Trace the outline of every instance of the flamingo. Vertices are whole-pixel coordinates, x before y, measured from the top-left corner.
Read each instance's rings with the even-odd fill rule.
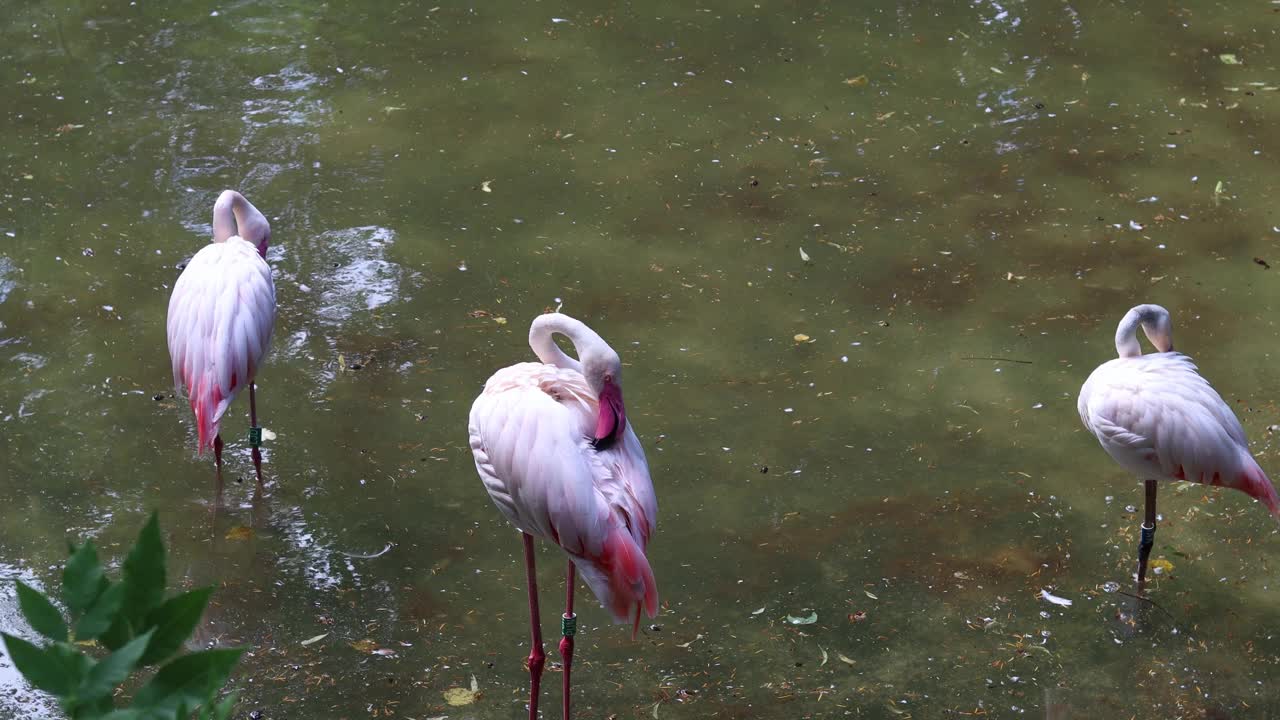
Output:
[[[1137,576],[1138,596],[1143,594],[1147,564],[1155,534],[1157,482],[1161,480],[1184,480],[1239,489],[1263,503],[1275,517],[1280,518],[1280,500],[1271,482],[1251,454],[1241,425],[1229,406],[1200,374],[1190,357],[1173,351],[1170,314],[1165,308],[1150,303],[1131,308],[1117,327],[1115,343],[1119,357],[1100,365],[1082,385],[1077,409],[1084,424],[1116,462],[1145,481],[1145,521],[1141,527]],[[1137,335],[1139,325],[1158,352],[1143,354]]]
[[[559,648],[563,663],[563,716],[569,719],[571,666],[576,619],[573,609],[576,573],[580,572],[595,596],[619,623],[630,622],[634,639],[642,609],[652,618],[658,610],[658,591],[645,551],[656,522],[657,504],[643,450],[626,417],[621,388],[621,364],[618,354],[587,325],[565,314],[553,313],[539,316],[530,324],[529,345],[541,363],[523,362],[497,371],[488,381],[470,411],[469,434],[476,468],[494,504],[523,535],[531,622],[529,719],[535,720],[543,662],[533,537],[556,544],[567,554],[566,605]],[[555,333],[570,339],[579,359],[570,358],[555,344]]]
[[[249,391],[252,454],[259,490],[262,485],[260,442],[262,430],[257,426],[254,377],[267,352],[276,314],[275,293],[271,269],[265,259],[270,237],[270,226],[263,214],[237,191],[226,190],[218,197],[213,210],[213,242],[196,253],[175,283],[167,313],[167,339],[176,391],[186,388],[197,425],[199,455],[211,446],[214,450],[218,485],[220,490],[223,442],[220,436],[220,420],[234,398],[247,384]]]

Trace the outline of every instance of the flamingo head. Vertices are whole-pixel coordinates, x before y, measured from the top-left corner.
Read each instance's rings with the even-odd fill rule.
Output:
[[[215,204],[213,225],[215,242],[222,242],[235,235],[254,245],[260,255],[265,259],[270,240],[270,224],[262,213],[238,192],[226,189],[219,197]]]
[[[1156,352],[1171,352],[1174,348],[1174,324],[1169,317],[1169,311],[1158,305],[1142,305],[1146,311],[1142,317],[1142,332],[1146,335],[1152,346],[1156,348]]]
[[[598,449],[606,449],[621,438],[626,429],[626,419],[624,402],[620,383],[621,369],[620,358],[610,349],[597,353],[589,353],[582,359],[583,373],[590,387],[596,394],[598,401],[598,412],[596,426],[593,436],[593,445]]]

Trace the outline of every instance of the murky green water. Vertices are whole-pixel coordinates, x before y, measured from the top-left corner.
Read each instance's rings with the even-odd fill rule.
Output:
[[[1158,610],[1136,628],[1120,619],[1136,550],[1140,488],[1080,428],[1074,395],[1092,368],[1112,356],[1114,324],[1131,304],[1152,300],[1173,310],[1177,340],[1237,410],[1265,469],[1280,473],[1269,425],[1280,421],[1275,356],[1280,220],[1277,216],[1280,6],[1268,2],[748,3],[643,3],[591,9],[560,4],[42,3],[0,1],[0,575],[50,583],[66,540],[90,536],[118,555],[154,507],[162,511],[178,584],[220,585],[199,642],[253,647],[232,683],[261,718],[521,718],[527,629],[520,544],[481,490],[466,443],[466,410],[493,369],[532,357],[524,341],[530,318],[559,304],[603,333],[627,362],[628,411],[647,448],[663,514],[650,553],[663,597],[662,615],[635,642],[584,599],[575,674],[579,718],[1261,717],[1280,712],[1275,524],[1245,496],[1192,486],[1164,493],[1155,554],[1174,566],[1153,584]],[[178,266],[208,240],[211,202],[223,187],[240,188],[271,218],[279,311],[273,352],[259,379],[269,497],[253,503],[244,400],[229,415],[228,509],[212,514],[212,463],[196,459],[189,411],[171,390],[163,320]],[[560,557],[542,548],[544,630],[551,636],[562,588]],[[0,662],[0,716],[46,716]],[[483,695],[475,705],[447,707],[442,693],[475,680]],[[22,630],[8,587],[0,591],[0,627]],[[558,716],[559,676],[547,674],[545,716]],[[1066,609],[1037,599],[1042,587],[1075,601]]]

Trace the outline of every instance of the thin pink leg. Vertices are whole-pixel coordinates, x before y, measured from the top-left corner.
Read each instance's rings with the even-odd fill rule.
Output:
[[[218,433],[214,439],[213,446],[215,454],[216,473],[215,478],[215,497],[213,506],[215,513],[222,503],[223,489],[222,464],[222,457],[223,441]]]
[[[559,650],[563,663],[563,720],[570,720],[570,679],[572,659],[574,647],[574,636],[576,632],[576,616],[573,611],[576,580],[576,566],[570,559],[566,574],[566,609],[562,617],[562,639],[559,644]]]
[[[522,533],[525,550],[531,620],[531,650],[528,660],[531,683],[529,707],[529,720],[537,720],[537,712],[541,677],[545,663],[545,656],[540,627],[540,614],[538,600],[533,539],[528,533]]]
[[[250,410],[251,418],[251,437],[260,432],[257,428],[256,411],[255,383],[251,382],[249,389]],[[252,448],[251,452],[256,474],[257,488],[260,490],[263,484],[261,464],[261,455],[260,450],[256,443],[252,443]]]

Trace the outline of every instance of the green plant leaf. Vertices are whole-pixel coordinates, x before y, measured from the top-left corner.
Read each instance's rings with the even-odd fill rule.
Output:
[[[67,650],[58,653],[56,645],[40,648],[20,638],[4,633],[0,633],[4,640],[7,653],[15,666],[32,686],[40,690],[62,697],[68,696],[79,681],[75,668],[74,661],[68,663]],[[86,663],[88,659],[80,656]],[[70,651],[74,656],[79,654]]]
[[[208,704],[202,707],[199,716],[199,720],[229,720],[238,696],[238,692],[233,692],[215,706],[212,707]]]
[[[154,713],[171,714],[181,706],[192,707],[209,702],[225,682],[245,648],[207,650],[182,656],[162,667],[151,680],[134,696],[133,707],[145,708]]]
[[[212,592],[212,587],[194,590],[171,598],[149,614],[146,626],[154,628],[154,635],[148,648],[141,660],[141,665],[152,665],[163,661],[179,651],[199,622]]]
[[[132,708],[126,708],[124,709],[117,709],[99,717],[95,720],[144,720],[149,716],[143,711]]]
[[[17,595],[21,611],[32,628],[45,637],[57,641],[67,641],[67,629],[66,624],[60,612],[43,594],[18,580],[17,585]]]
[[[154,631],[139,636],[91,667],[87,673],[77,692],[77,699],[86,703],[92,703],[103,697],[111,697],[115,688],[126,679],[146,650]]]
[[[83,545],[74,549],[64,568],[62,583],[62,599],[73,617],[85,612],[104,589],[105,577],[92,540],[87,540]]]
[[[74,626],[74,635],[77,640],[90,640],[99,638],[111,627],[121,609],[125,596],[125,587],[121,582],[109,585],[95,600]],[[115,650],[129,640],[127,632],[118,644],[107,644],[109,649]]]
[[[163,601],[165,586],[165,552],[158,522],[158,514],[153,512],[123,564],[123,583],[125,587],[125,600],[123,608],[135,632],[142,628],[144,618]]]

